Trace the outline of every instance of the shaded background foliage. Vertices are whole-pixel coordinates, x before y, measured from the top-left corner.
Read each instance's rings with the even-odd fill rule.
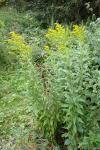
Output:
[[[6,0],[1,0],[0,3],[3,4],[6,2],[10,4],[10,5],[12,4],[17,7],[17,9],[21,11],[22,10],[31,9],[34,13],[34,14],[41,23],[43,27],[44,27],[50,24],[53,25],[53,23],[57,21],[61,23],[70,22],[72,21],[75,22],[79,23],[80,22],[83,20],[87,20],[88,18],[92,18],[93,16],[98,17],[100,16],[100,0]]]
[[[44,1],[38,0],[35,5],[34,0],[33,3],[37,8],[38,11],[39,9],[39,13],[38,15],[39,19],[44,20],[44,22],[49,23],[51,22],[52,24],[53,21],[66,22],[72,21],[79,22],[84,19],[87,19],[88,17],[92,17],[93,13],[94,14],[97,16],[99,16],[100,15],[99,12],[99,5],[100,1],[93,1],[95,0],[90,1],[90,2],[86,0],[85,1],[81,0],[83,1],[77,0],[58,0],[60,1],[54,0],[50,0],[52,1],[46,0],[42,0]]]

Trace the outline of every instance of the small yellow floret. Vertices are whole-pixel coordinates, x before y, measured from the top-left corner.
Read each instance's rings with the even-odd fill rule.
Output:
[[[44,49],[49,55],[51,52],[51,51],[48,45],[46,45],[45,44]]]
[[[80,39],[80,41],[84,41],[85,37],[85,27],[83,26],[73,25],[73,33],[76,37]]]
[[[16,33],[14,32],[10,32],[10,36],[16,36]]]

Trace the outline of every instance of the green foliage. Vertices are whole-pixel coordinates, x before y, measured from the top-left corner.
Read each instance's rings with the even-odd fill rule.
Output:
[[[4,69],[0,74],[0,140],[1,142],[1,138],[6,139],[10,139],[11,136],[13,139],[12,144],[13,146],[13,141],[17,140],[16,141],[15,145],[17,145],[22,148],[25,146],[26,147],[33,147],[34,137],[33,132],[35,128],[36,125],[33,123],[34,117],[33,110],[33,106],[32,101],[29,94],[30,78],[30,71],[33,70],[33,66],[29,65],[27,67],[23,66],[23,68],[17,69],[14,71],[9,70],[4,72]]]
[[[36,12],[37,18],[40,22],[41,20],[41,25],[44,27],[46,27],[51,24],[52,27],[54,24],[54,22],[59,21],[57,22],[64,23],[69,22],[71,21],[80,23],[82,20],[85,20],[90,17],[91,18],[94,13],[98,18],[100,15],[99,11],[100,7],[100,1],[98,0],[87,1],[87,0],[82,1],[78,0],[58,0],[60,1],[54,0],[40,0],[34,1],[36,0],[30,0],[29,3],[30,4],[29,9],[31,8]]]
[[[92,32],[84,30],[87,38],[84,42],[77,39],[76,42],[72,35],[70,41],[71,39],[72,49],[70,46],[70,51],[68,51],[67,44],[63,54],[61,51],[51,51],[51,52],[44,65],[46,90],[45,88],[46,95],[45,99],[38,103],[42,105],[38,109],[39,113],[37,119],[39,123],[39,128],[42,133],[44,137],[53,143],[55,143],[55,135],[61,128],[65,131],[62,130],[60,137],[64,142],[68,149],[73,149],[77,150],[78,148],[83,149],[99,149],[100,140],[99,131],[100,130],[99,125],[99,119],[100,93],[100,63],[96,60],[100,60],[100,56],[99,56],[98,50],[100,50],[99,39],[97,38],[99,34],[97,26],[99,27],[99,22],[100,24],[99,18],[95,23],[91,23]],[[51,50],[54,46],[54,41],[56,47],[56,43],[53,36],[56,32],[56,29],[51,29],[48,34],[47,34],[49,38],[53,39],[53,45],[51,42]],[[61,32],[64,30],[61,30],[60,34],[55,34],[58,35],[58,39],[61,38]],[[94,44],[93,40],[97,40],[98,41]],[[75,33],[80,33],[78,32],[82,30],[77,30],[79,31]],[[80,35],[78,34],[75,36]],[[43,102],[43,104],[40,103]],[[91,42],[92,39],[92,44]],[[60,128],[59,126],[60,123]]]
[[[5,7],[1,8],[0,13],[0,20],[3,21],[6,26],[6,30],[11,31],[15,31],[19,33],[28,32],[27,30],[30,30],[28,29],[33,30],[31,29],[35,27],[35,28],[39,26],[38,22],[35,17],[34,17],[32,12],[31,11],[23,12],[24,13],[17,12],[17,11],[14,7],[10,6],[12,7]]]
[[[0,0],[0,7],[5,1],[7,0]]]
[[[99,40],[100,32],[100,19],[98,18],[95,22],[91,22],[89,26],[82,25],[75,25],[70,29],[69,27],[63,26],[58,23],[55,24],[54,28],[49,28],[43,38],[44,30],[40,30],[31,18],[32,16],[31,12],[23,13],[19,13],[14,9],[9,10],[8,7],[9,15],[6,13],[5,9],[1,11],[0,16],[0,88],[0,138],[8,139],[13,138],[12,144],[19,146],[13,149],[21,149],[60,150],[93,150],[99,150],[100,144],[100,120],[99,116],[100,98],[100,38]],[[14,15],[11,12],[14,11]],[[14,18],[15,14],[16,18]],[[7,67],[10,66],[14,67]]]
[[[8,7],[6,8],[2,8],[0,11],[0,63],[5,64],[3,65],[18,63],[19,52],[18,51],[22,52],[29,51],[31,50],[28,50],[33,48],[30,46],[29,46],[31,43],[31,46],[36,38],[37,41],[36,36],[41,33],[38,33],[37,30],[37,25],[38,23],[32,18],[32,14],[31,12],[23,13],[17,13],[16,9]],[[15,33],[15,35],[13,38],[10,33]],[[23,32],[23,35],[19,35],[22,34]],[[34,27],[36,28],[33,28]],[[21,48],[22,47],[24,48]],[[24,50],[21,50],[22,49]]]
[[[45,28],[46,27],[51,24],[52,27],[54,24],[54,22],[59,21],[61,23],[68,23],[72,21],[74,22],[78,22],[78,23],[82,21],[83,20],[87,20],[88,18],[92,18],[92,16],[99,17],[100,15],[99,11],[100,7],[100,1],[98,0],[94,0],[90,1],[86,0],[82,1],[78,0],[58,0],[60,1],[54,0],[28,0],[30,1],[26,0],[1,0],[0,3],[1,5],[7,3],[7,5],[16,7],[18,11],[22,12],[23,11],[27,10],[31,10],[35,13],[33,15],[37,18],[41,25],[41,26]]]

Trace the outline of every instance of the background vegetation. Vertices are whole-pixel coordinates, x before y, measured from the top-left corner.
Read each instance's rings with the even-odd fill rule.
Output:
[[[83,20],[87,21],[85,20],[88,18],[90,18],[91,19],[94,14],[95,17],[99,17],[100,15],[100,1],[98,0],[89,0],[91,1],[85,0],[58,0],[36,0],[38,1],[32,0],[1,0],[1,5],[6,4],[4,3],[11,5],[11,4],[15,6],[18,10],[23,11],[21,10],[26,10],[30,9],[34,12],[34,16],[38,17],[37,18],[41,23],[43,27],[47,27],[46,26],[51,24],[52,25],[55,23],[53,22],[59,21],[61,23],[76,22],[80,23]]]

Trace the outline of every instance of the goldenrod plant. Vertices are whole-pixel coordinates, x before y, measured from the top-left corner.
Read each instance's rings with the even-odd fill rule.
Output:
[[[50,56],[50,52],[54,51],[58,51],[62,53],[64,53],[68,52],[72,49],[76,47],[74,46],[79,47],[79,44],[81,47],[83,43],[84,45],[86,38],[86,30],[84,26],[82,25],[73,25],[73,29],[72,31],[67,27],[65,27],[59,24],[60,23],[55,23],[55,28],[51,28],[51,27],[49,28],[47,34],[46,32],[46,37],[48,41],[48,45],[46,45],[45,44],[44,49]]]
[[[27,44],[22,36],[14,32],[10,32],[6,38],[1,40],[2,44],[1,47],[2,45],[1,49],[2,48],[2,53],[4,53],[0,55],[4,55],[5,55],[5,59],[6,62],[4,62],[8,64],[8,65],[10,64],[17,63],[21,64],[26,63],[32,58],[32,47],[28,44]],[[2,57],[0,58],[2,59],[4,56],[0,56]],[[4,47],[5,50],[3,50]]]
[[[60,129],[60,140],[64,142],[63,149],[73,150],[82,149],[99,149],[100,136],[99,135],[99,119],[97,114],[99,113],[99,105],[100,105],[99,101],[100,95],[99,97],[100,89],[100,74],[99,70],[100,64],[98,58],[100,58],[100,54],[99,56],[98,51],[97,45],[100,49],[99,38],[95,44],[91,43],[91,40],[95,39],[94,36],[98,33],[96,28],[91,32],[81,25],[74,25],[72,31],[68,30],[69,36],[66,37],[66,33],[64,28],[60,25],[56,24],[55,29],[49,29],[46,35],[49,41],[49,46],[46,45],[44,48],[49,55],[45,62],[45,71],[46,76],[45,78],[47,90],[47,97],[45,101],[42,105],[43,105],[42,110],[41,109],[37,119],[39,123],[39,128],[45,138],[50,142],[55,143],[55,139],[55,138]],[[68,44],[72,44],[72,46],[69,45],[70,49],[69,53],[62,53],[62,51],[59,51],[59,46],[65,41],[69,40]],[[67,51],[67,47],[66,45],[64,51]],[[56,142],[60,143],[58,139],[56,139]],[[96,24],[99,25],[99,19]]]
[[[10,51],[9,53],[13,53],[20,56],[18,57],[23,61],[25,62],[26,61],[30,58],[29,57],[31,58],[32,52],[32,47],[25,42],[24,38],[20,35],[14,32],[10,32],[9,37],[6,41],[9,47]]]
[[[51,45],[51,50],[55,50],[56,51],[57,50],[63,52],[64,52],[67,47],[68,47],[68,43],[70,36],[70,32],[68,28],[65,29],[63,26],[58,23],[55,23],[55,28],[54,29],[50,27],[48,30],[47,35],[46,33],[46,37],[49,41],[52,46]]]

